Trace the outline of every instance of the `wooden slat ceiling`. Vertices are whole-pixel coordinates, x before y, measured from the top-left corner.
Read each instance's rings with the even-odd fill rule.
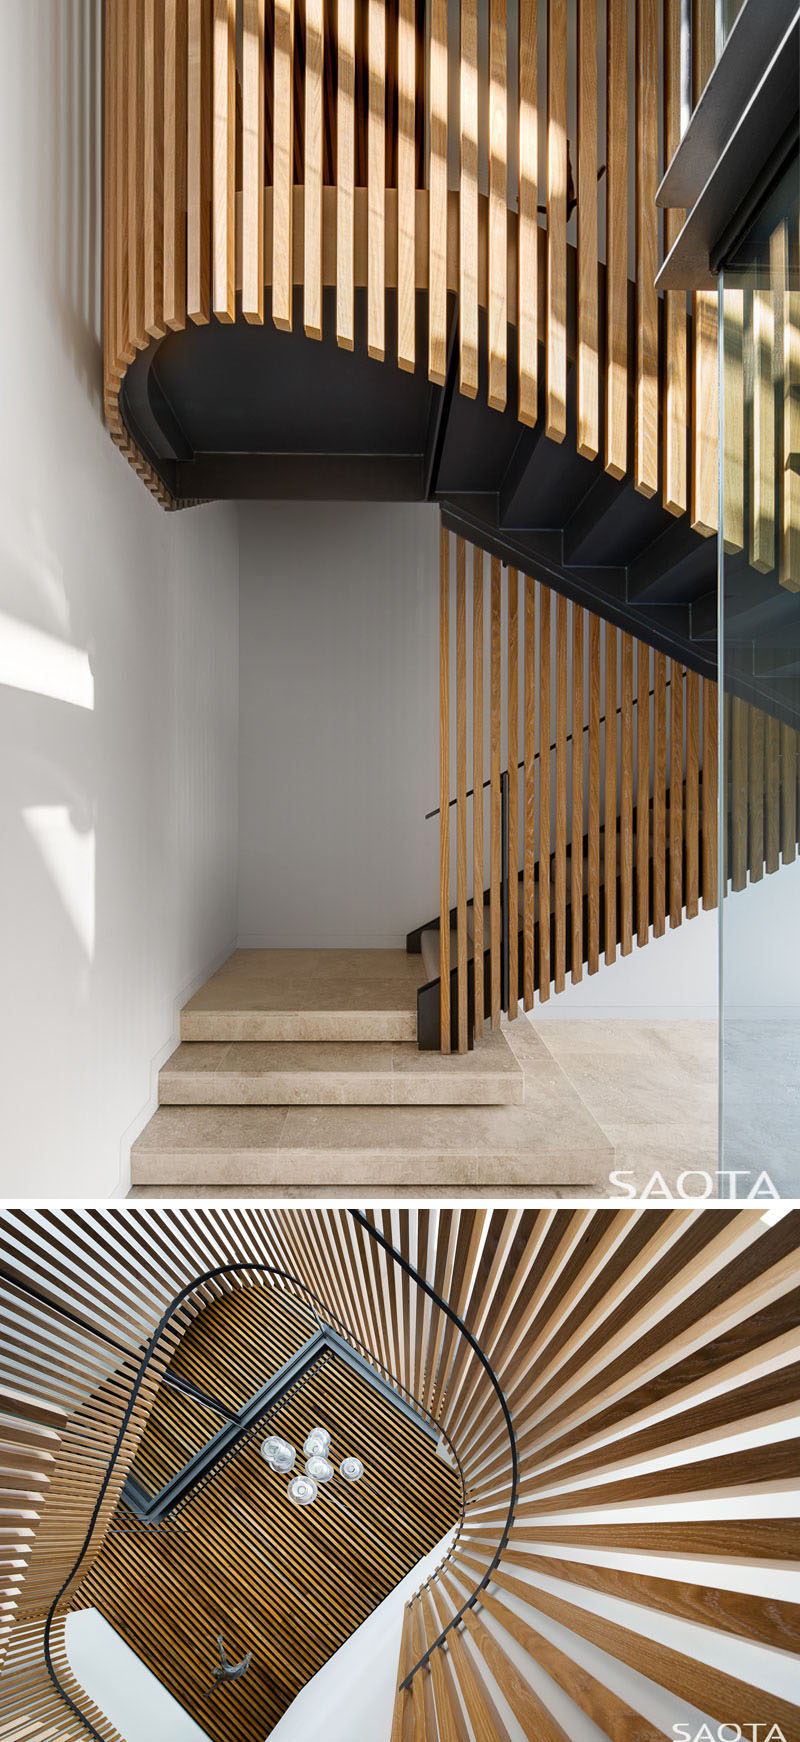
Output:
[[[461,1485],[427,1434],[336,1355],[328,1351],[215,1469],[159,1527],[140,1524],[122,1503],[103,1551],[80,1593],[79,1606],[95,1606],[191,1715],[217,1742],[240,1742],[267,1735],[306,1682],[458,1519]],[[306,1512],[292,1507],[285,1495],[286,1479],[270,1472],[260,1455],[260,1443],[268,1431],[287,1437],[299,1450],[310,1428],[319,1422],[331,1432],[334,1461],[354,1452],[366,1464],[364,1481],[350,1488],[338,1477]],[[226,1298],[198,1320],[187,1337],[196,1383],[203,1383],[201,1353],[207,1347],[217,1386],[235,1367],[241,1318],[255,1322],[256,1292]],[[231,1662],[252,1651],[254,1660],[245,1678],[208,1697],[220,1631]],[[163,1387],[139,1452],[146,1460],[151,1430],[160,1436]],[[182,1400],[167,1392],[170,1410]]]

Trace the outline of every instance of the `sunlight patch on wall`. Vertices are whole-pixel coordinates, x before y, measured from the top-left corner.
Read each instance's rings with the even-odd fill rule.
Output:
[[[75,826],[69,806],[64,805],[41,805],[24,808],[22,812],[23,821],[39,851],[70,922],[89,962],[94,960],[96,919],[95,900],[96,870],[96,838],[94,826],[83,831]]]
[[[90,710],[94,709],[94,680],[87,651],[4,613],[0,617],[0,685],[27,691]]]

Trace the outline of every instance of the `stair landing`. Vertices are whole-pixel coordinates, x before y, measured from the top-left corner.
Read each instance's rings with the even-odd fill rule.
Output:
[[[238,950],[184,1007],[181,1016],[181,1039],[186,1042],[320,1042],[353,1041],[413,1042],[417,1033],[417,991],[424,975],[420,959],[400,950],[349,950]]]

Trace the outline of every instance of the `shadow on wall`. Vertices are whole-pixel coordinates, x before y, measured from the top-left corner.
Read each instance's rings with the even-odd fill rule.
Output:
[[[24,76],[29,81],[23,99],[27,112],[37,115],[34,202],[34,222],[49,245],[47,288],[63,351],[70,359],[77,379],[96,408],[102,407],[102,221],[102,106],[103,0],[27,0],[20,9]]]

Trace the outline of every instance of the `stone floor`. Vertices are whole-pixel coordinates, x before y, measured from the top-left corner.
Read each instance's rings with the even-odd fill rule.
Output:
[[[517,1195],[624,1198],[624,1186],[611,1180],[611,1172],[622,1174],[625,1184],[659,1199],[658,1173],[673,1192],[682,1172],[717,1174],[717,1031],[714,1022],[555,1019],[533,1023],[523,1016],[503,1029],[525,1073],[525,1110],[536,1111],[538,1130],[530,1154],[531,1167],[489,1168],[479,1177],[473,1164],[446,1167],[438,1184],[430,1179],[431,1143],[439,1153],[447,1150],[448,1108],[413,1109],[415,1115],[428,1112],[430,1128],[420,1149],[428,1152],[416,1181],[392,1176],[393,1168],[376,1165],[374,1194],[386,1197]],[[330,1164],[330,1131],[323,1108],[300,1115],[304,1164],[293,1180],[274,1181],[245,1167],[241,1179],[192,1167],[193,1183],[160,1184],[156,1175],[132,1188],[131,1197],[352,1196],[355,1182]],[[359,1154],[373,1142],[385,1155],[403,1136],[399,1128],[411,1109],[364,1107],[355,1109]],[[475,1149],[483,1148],[480,1127],[488,1111],[477,1107],[463,1112],[473,1122]],[[313,1182],[314,1148],[328,1153],[329,1163]],[[563,1166],[537,1174],[537,1157],[550,1161],[556,1148]],[[519,1127],[522,1108],[494,1109],[508,1117],[509,1129]],[[703,1183],[696,1177],[686,1183],[687,1195],[703,1196]],[[288,1147],[290,1114],[281,1113],[283,1144]],[[387,1142],[388,1120],[397,1125],[397,1136]],[[441,1120],[443,1143],[434,1141],[434,1129]],[[363,1171],[357,1183],[362,1191],[368,1184]]]

